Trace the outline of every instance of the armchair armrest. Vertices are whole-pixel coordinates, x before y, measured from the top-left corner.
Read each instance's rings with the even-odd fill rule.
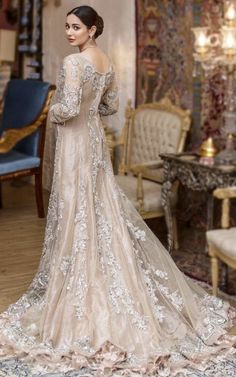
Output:
[[[119,138],[113,141],[113,147],[115,148],[119,146],[124,146],[124,143],[122,139],[120,138]]]
[[[6,153],[10,151],[18,142],[35,132],[39,127],[43,125],[46,120],[49,107],[52,96],[55,90],[55,86],[51,86],[51,88],[48,93],[46,101],[41,113],[34,123],[27,125],[24,127],[16,129],[12,128],[10,128],[4,131],[0,139],[0,153]]]
[[[144,210],[144,193],[143,180],[150,180],[161,184],[162,182],[162,170],[163,162],[159,160],[155,160],[157,161],[152,161],[138,165],[132,165],[129,169],[137,178],[136,196],[139,207],[139,212],[142,214]]]
[[[135,175],[142,174],[142,178],[144,178],[158,183],[162,183],[163,181],[163,174],[162,172],[163,162],[159,160],[155,160],[138,165],[131,165],[130,169]]]
[[[213,193],[213,196],[219,199],[229,199],[236,198],[236,186],[231,186],[233,187],[221,188],[215,189]]]
[[[0,153],[6,153],[10,151],[18,142],[31,134],[37,130],[37,128],[42,124],[37,124],[37,121],[36,123],[29,126],[24,127],[20,129],[14,129],[14,128],[4,131],[0,139]]]

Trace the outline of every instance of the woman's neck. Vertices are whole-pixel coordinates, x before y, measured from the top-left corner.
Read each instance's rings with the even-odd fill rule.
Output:
[[[88,40],[90,41],[86,41],[83,45],[80,45],[79,48],[80,52],[82,52],[89,48],[96,48],[97,46],[96,42],[94,41]]]

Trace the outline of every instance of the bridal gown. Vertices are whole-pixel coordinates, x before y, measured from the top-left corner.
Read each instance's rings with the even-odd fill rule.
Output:
[[[64,371],[72,369],[89,368],[96,376],[125,375],[156,375],[175,376],[187,367],[202,368],[218,354],[218,360],[230,360],[234,353],[235,337],[227,336],[227,329],[234,323],[235,313],[228,304],[208,294],[180,272],[166,250],[144,222],[117,185],[113,173],[100,116],[113,114],[118,109],[118,92],[112,63],[107,73],[99,73],[85,57],[78,53],[65,58],[58,79],[58,86],[50,112],[50,118],[57,130],[57,139],[53,182],[49,205],[43,252],[38,271],[26,293],[0,316],[0,358],[16,357],[35,366],[43,366],[50,371]]]

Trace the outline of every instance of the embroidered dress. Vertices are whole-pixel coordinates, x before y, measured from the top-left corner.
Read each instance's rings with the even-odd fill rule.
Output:
[[[181,376],[183,368],[189,367],[202,369],[217,355],[223,362],[233,357],[235,338],[227,335],[227,328],[232,325],[232,320],[235,314],[226,302],[208,295],[180,272],[166,250],[144,222],[117,185],[113,173],[100,116],[113,114],[118,109],[118,93],[112,64],[107,73],[99,73],[87,59],[78,53],[65,58],[58,82],[58,87],[50,113],[50,120],[57,125],[57,138],[54,175],[48,213],[43,253],[38,271],[26,293],[0,316],[0,353],[2,358],[15,357],[35,364],[35,368],[43,366],[50,371],[64,371],[73,369],[88,368],[96,375],[146,375]]]

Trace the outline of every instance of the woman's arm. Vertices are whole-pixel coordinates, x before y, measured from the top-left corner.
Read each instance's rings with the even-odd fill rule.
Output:
[[[77,59],[71,55],[64,59],[62,69],[59,75],[58,85],[57,90],[55,96],[54,103],[51,107],[49,112],[50,122],[63,125],[65,122],[79,114],[82,94],[82,82],[81,71],[79,63]]]
[[[118,89],[114,72],[113,71],[111,78],[110,84],[105,92],[102,97],[101,102],[99,105],[99,111],[100,115],[104,116],[111,115],[117,112],[118,111],[119,103]]]

